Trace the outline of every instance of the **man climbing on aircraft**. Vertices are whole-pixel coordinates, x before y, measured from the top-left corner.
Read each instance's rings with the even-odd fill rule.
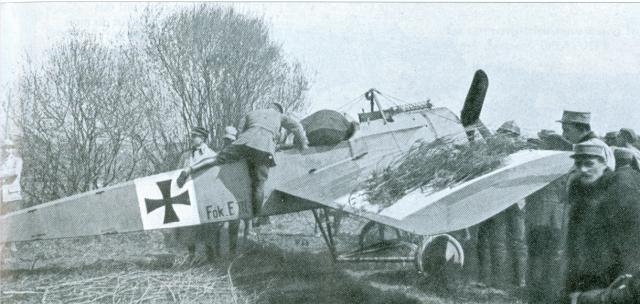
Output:
[[[182,185],[188,176],[198,170],[211,166],[217,166],[222,164],[235,162],[243,159],[247,160],[252,186],[252,208],[254,217],[260,215],[264,195],[263,190],[265,181],[268,177],[269,168],[275,166],[274,155],[277,144],[280,138],[280,129],[285,128],[296,136],[294,141],[303,150],[308,147],[308,141],[304,130],[300,123],[285,114],[284,109],[279,103],[271,103],[267,109],[254,110],[241,119],[239,126],[240,133],[237,138],[231,145],[224,148],[217,156],[214,161],[208,161],[186,168],[178,181],[178,185]]]

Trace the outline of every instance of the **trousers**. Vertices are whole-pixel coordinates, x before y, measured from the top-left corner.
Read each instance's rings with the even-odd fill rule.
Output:
[[[502,287],[508,283],[512,283],[519,286],[524,286],[527,269],[527,246],[525,242],[525,222],[524,211],[514,204],[513,206],[480,224],[478,228],[478,241],[479,277],[480,281],[493,286]],[[511,265],[507,264],[507,261],[511,261]]]
[[[260,216],[261,212],[261,208],[264,201],[264,185],[268,177],[270,167],[274,165],[272,155],[266,152],[257,150],[243,145],[234,145],[232,144],[222,149],[217,155],[213,165],[219,165],[236,162],[243,159],[247,161],[252,191],[252,210],[253,216]]]

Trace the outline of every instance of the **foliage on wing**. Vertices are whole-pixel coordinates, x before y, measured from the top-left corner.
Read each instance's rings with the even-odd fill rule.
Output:
[[[538,148],[522,138],[515,138],[498,135],[481,141],[474,141],[463,144],[454,144],[451,140],[441,139],[427,143],[423,143],[411,149],[396,162],[380,171],[375,171],[365,183],[364,188],[368,201],[376,205],[389,206],[409,192],[420,187],[431,189],[435,191],[450,187],[490,172],[500,167],[505,157],[520,150]]]

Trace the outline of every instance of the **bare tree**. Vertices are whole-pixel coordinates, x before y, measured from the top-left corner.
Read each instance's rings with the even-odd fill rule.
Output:
[[[143,50],[146,64],[155,75],[158,88],[164,88],[163,97],[169,99],[175,108],[179,110],[183,125],[181,130],[186,131],[197,125],[207,127],[213,135],[213,146],[217,147],[221,146],[221,137],[224,127],[228,125],[235,125],[246,112],[274,101],[282,103],[287,109],[298,110],[304,107],[304,95],[309,85],[298,63],[289,63],[283,58],[281,48],[271,40],[267,27],[261,19],[247,17],[236,13],[233,9],[223,9],[206,5],[199,5],[163,17],[158,11],[147,9],[140,25],[141,41],[135,38],[134,43]]]
[[[48,53],[44,64],[37,67],[30,63],[25,66],[17,95],[18,111],[14,117],[22,133],[20,148],[24,159],[23,190],[34,204],[130,179],[134,176],[139,164],[142,146],[133,139],[139,131],[138,121],[145,114],[138,110],[136,92],[132,88],[133,78],[126,57],[119,56],[119,51],[101,46],[95,36],[72,31],[66,39]]]
[[[159,11],[147,9],[130,29],[127,41],[118,46],[105,46],[96,36],[72,30],[62,42],[49,50],[40,66],[27,60],[12,100],[17,103],[13,117],[22,134],[20,149],[24,159],[23,192],[32,204],[46,201],[145,175],[174,169],[181,166],[181,156],[188,147],[188,131],[196,124],[208,128],[212,135],[214,147],[220,147],[224,126],[235,125],[246,112],[274,101],[282,103],[289,111],[302,110],[309,83],[299,63],[286,61],[279,46],[271,40],[267,27],[262,20],[237,14],[233,9],[221,9],[204,4],[165,15]]]

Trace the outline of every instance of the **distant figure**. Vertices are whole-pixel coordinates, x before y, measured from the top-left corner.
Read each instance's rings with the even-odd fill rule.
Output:
[[[639,164],[632,150],[625,148],[621,148],[619,147],[614,149],[614,155],[616,159],[616,171],[625,170],[640,170]]]
[[[18,210],[22,208],[22,199],[20,182],[23,163],[22,158],[18,155],[16,147],[13,141],[7,139],[2,146],[4,152],[5,158],[0,169],[0,184],[1,188],[0,201],[0,215]],[[12,252],[18,252],[15,242],[4,244],[4,246],[9,246]]]
[[[611,170],[615,170],[615,160],[612,149],[603,141],[596,136],[591,130],[590,120],[591,114],[590,112],[577,112],[564,110],[561,120],[556,121],[562,123],[563,136],[573,144],[583,143],[590,144],[599,145],[603,147],[605,152],[605,161],[607,165]]]
[[[202,262],[200,257],[195,254],[198,247],[204,247],[207,259],[211,261],[220,254],[219,232],[221,227],[220,223],[207,223],[191,227],[179,227],[175,229],[176,239],[187,248],[189,262],[199,263]],[[208,135],[208,131],[201,127],[195,127],[191,132],[191,148],[189,152],[189,156],[184,165],[188,167],[197,165],[216,158],[216,153],[207,146]]]
[[[519,126],[518,126],[513,119],[502,124],[496,131],[497,134],[499,134],[503,135],[517,138],[521,135],[521,131]]]
[[[242,159],[247,160],[252,186],[252,211],[254,217],[261,216],[261,209],[264,199],[264,184],[268,178],[269,168],[275,166],[274,156],[276,145],[280,138],[280,129],[283,127],[295,134],[295,141],[301,149],[306,149],[309,145],[303,128],[297,121],[284,114],[284,108],[278,103],[271,103],[269,108],[250,112],[239,123],[240,133],[235,141],[220,152],[213,162],[208,162],[200,166],[192,166],[184,170],[187,176],[193,172],[209,166],[215,166],[238,161]],[[260,217],[264,223],[268,222],[267,217]],[[259,224],[259,220],[254,225]]]
[[[564,255],[569,207],[566,194],[568,175],[564,175],[526,198],[526,215],[528,262],[527,290],[528,302],[539,304],[554,303],[560,295],[562,283],[564,276]]]
[[[557,134],[555,131],[551,130],[544,129],[538,132],[538,139],[533,139],[534,142],[539,144],[542,149],[550,150],[567,151],[571,151],[573,148],[573,143],[569,141],[561,135]]]
[[[632,153],[635,159],[636,164],[640,166],[640,150],[634,145],[638,139],[636,133],[632,129],[626,128],[622,128],[618,133],[616,140],[616,146],[619,147],[624,148],[628,151]]]
[[[491,218],[478,225],[478,254],[480,270],[479,279],[486,284],[498,287],[504,287],[509,283],[519,287],[525,287],[526,281],[527,257],[527,249],[525,241],[525,217],[524,208],[525,204],[524,200],[515,204]],[[520,140],[520,129],[514,121],[507,121],[496,130],[496,136],[501,136],[515,140]],[[509,255],[512,262],[511,268],[506,262]],[[512,273],[506,270],[513,269]]]
[[[569,200],[571,207],[569,225],[567,257],[567,274],[562,303],[637,303],[640,298],[640,280],[637,276],[640,269],[640,198],[640,173],[634,170],[628,169],[613,171],[609,169],[606,163],[606,153],[602,145],[579,144],[574,147],[574,161],[578,174],[569,186]]]
[[[238,132],[236,128],[232,126],[226,126],[225,129],[225,133],[223,139],[223,148],[224,148],[230,145],[236,140],[237,136],[237,132]]]
[[[22,199],[20,182],[23,162],[21,158],[17,153],[15,145],[13,141],[6,139],[2,147],[5,153],[6,157],[0,169],[0,184],[2,189],[0,203],[0,213],[2,214],[12,212],[21,208]]]
[[[605,143],[610,146],[616,146],[617,144],[617,137],[618,133],[617,131],[613,131],[611,132],[607,132],[604,138]]]

